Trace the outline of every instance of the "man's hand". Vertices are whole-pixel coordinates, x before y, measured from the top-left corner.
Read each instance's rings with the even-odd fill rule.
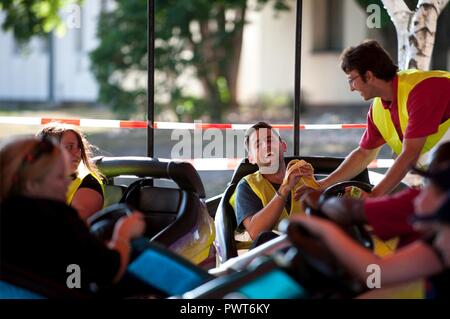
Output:
[[[289,163],[283,182],[280,188],[280,192],[282,196],[287,196],[292,189],[296,186],[302,176],[312,176],[313,172],[313,169],[311,165],[307,163],[303,165],[295,165],[299,162],[294,162],[293,164]]]
[[[338,224],[344,226],[348,226],[358,224],[364,224],[368,222],[364,213],[364,203],[362,200],[350,198],[344,198],[333,197],[326,200],[323,204],[321,208],[322,212],[332,220]]]
[[[357,199],[332,197],[328,199],[322,204],[321,211],[331,220],[342,226],[347,226],[357,224],[363,224],[367,222],[364,212],[364,206],[363,201]],[[321,190],[308,190],[300,199],[304,204],[315,210],[319,210],[319,199],[323,191]]]
[[[297,200],[301,199],[303,195],[304,195],[313,190],[320,191],[318,192],[323,192],[323,191],[325,188],[321,182],[322,181],[317,181],[317,184],[320,186],[316,189],[313,189],[305,185],[303,185],[296,189],[294,195],[294,199]]]
[[[345,188],[345,193],[344,197],[356,199],[363,199],[371,197],[371,193],[366,192],[360,188],[355,186],[349,186]]]
[[[144,232],[146,226],[144,216],[140,211],[135,210],[131,215],[120,218],[118,222],[115,227],[115,230],[117,227],[118,231],[119,237],[129,240],[137,238],[141,236]]]
[[[317,210],[319,209],[319,203],[320,195],[322,195],[323,190],[316,190],[308,188],[306,188],[306,191],[300,199],[304,205],[305,205],[312,208],[312,209]]]

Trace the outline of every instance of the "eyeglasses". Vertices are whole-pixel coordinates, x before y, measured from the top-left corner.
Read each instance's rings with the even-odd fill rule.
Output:
[[[353,85],[353,81],[357,78],[361,76],[359,75],[358,75],[354,77],[349,79],[348,80],[349,85],[352,86]]]

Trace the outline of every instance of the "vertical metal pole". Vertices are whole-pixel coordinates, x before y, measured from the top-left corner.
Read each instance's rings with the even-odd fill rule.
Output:
[[[48,44],[48,101],[51,106],[55,106],[56,102],[55,95],[55,66],[56,60],[54,36],[53,32],[48,33],[48,40],[47,38]]]
[[[293,124],[294,128],[293,132],[294,136],[294,156],[300,156],[300,116],[301,94],[301,49],[302,27],[302,0],[297,0],[296,11],[296,28],[295,51],[295,81],[294,104],[294,120]]]
[[[155,32],[154,17],[155,13],[155,9],[154,0],[147,0],[147,10],[148,14],[147,23],[147,54],[148,58],[147,81],[147,148],[147,157],[154,157],[154,54]]]

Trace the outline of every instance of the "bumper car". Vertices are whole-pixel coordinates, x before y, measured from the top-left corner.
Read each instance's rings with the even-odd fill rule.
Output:
[[[238,271],[213,279],[194,289],[183,294],[182,299],[216,299],[220,298],[229,299],[295,299],[352,298],[365,291],[364,285],[356,280],[340,265],[326,246],[299,224],[289,222],[285,220],[279,225],[284,234],[270,242],[265,243],[266,247],[258,247],[259,251],[250,260],[247,258],[245,267]],[[268,254],[262,253],[261,249],[266,252],[270,246],[277,251]],[[246,256],[240,256],[233,260],[240,260]],[[280,248],[280,242],[286,243]],[[227,268],[233,268],[232,264]]]
[[[87,295],[62,287],[31,274],[26,274],[13,267],[2,267],[0,282],[0,298],[18,298],[22,299],[49,298],[89,299],[106,297],[169,298],[284,298],[351,298],[364,291],[361,285],[353,280],[337,263],[325,247],[298,225],[285,223],[280,236],[239,256],[237,252],[238,244],[234,237],[236,225],[235,215],[228,201],[240,179],[246,175],[256,171],[257,167],[243,160],[235,172],[231,181],[224,194],[206,202],[203,185],[195,169],[189,164],[146,158],[132,157],[104,158],[97,159],[98,166],[108,179],[105,198],[107,204],[116,204],[97,213],[89,221],[92,232],[104,240],[111,236],[114,223],[121,217],[132,212],[133,207],[144,212],[148,228],[143,238],[133,242],[133,254],[123,281],[113,289]],[[334,170],[343,160],[333,158],[301,157],[314,165],[317,180]],[[139,178],[128,187],[114,183],[114,176],[133,175]],[[157,179],[168,179],[174,181],[178,188],[159,187],[154,185]],[[369,174],[366,169],[354,179],[367,185],[370,181]],[[325,192],[325,196],[337,196],[342,189],[342,185]],[[214,238],[220,265],[213,269],[215,261],[213,242]],[[212,209],[217,209],[215,216],[215,227],[210,213]],[[288,156],[287,162],[294,158]]]
[[[108,179],[105,189],[107,205],[118,203],[124,203],[134,209],[140,210],[145,215],[146,223],[146,231],[144,235],[149,241],[157,243],[182,256],[193,263],[205,268],[211,268],[215,266],[215,250],[213,244],[215,233],[214,221],[209,214],[205,202],[205,189],[197,172],[191,164],[184,162],[163,161],[157,159],[142,157],[103,157],[97,159],[96,163],[100,170]],[[114,210],[105,210],[93,215],[88,222],[93,230],[103,239],[109,239],[115,222],[124,215],[124,211]],[[114,184],[114,177],[129,175],[137,176],[139,178],[128,186]],[[178,188],[154,186],[155,182],[162,179],[173,181]]]

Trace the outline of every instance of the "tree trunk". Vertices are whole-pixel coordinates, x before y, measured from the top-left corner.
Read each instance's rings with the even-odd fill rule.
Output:
[[[216,81],[220,75],[220,69],[219,65],[220,60],[218,56],[220,54],[214,47],[210,33],[209,25],[209,21],[200,21],[200,30],[203,45],[198,47],[201,52],[201,56],[203,57],[203,61],[196,65],[197,71],[197,75],[202,85],[204,91],[206,102],[207,100],[210,108],[211,120],[220,122],[223,110],[223,106],[221,102]]]
[[[448,51],[450,47],[448,41],[448,37],[450,30],[450,8],[447,6],[441,13],[438,22],[436,36],[435,44],[433,52],[432,63],[431,68],[438,70],[447,70],[448,66]]]
[[[237,96],[238,81],[239,69],[242,47],[243,38],[244,26],[246,11],[246,4],[244,4],[242,8],[236,10],[236,23],[242,23],[242,25],[238,26],[238,30],[234,32],[234,35],[232,39],[231,50],[231,54],[227,68],[226,75],[227,73],[227,79],[230,97],[230,105],[231,109],[237,109],[238,105]]]
[[[398,45],[398,64],[400,69],[416,68],[423,70],[428,70],[430,66],[431,58],[435,39],[437,20],[441,11],[447,4],[449,0],[419,0],[415,11],[414,12],[409,9],[403,0],[382,0],[383,3],[395,26],[397,31]]]
[[[211,108],[211,120],[220,122],[224,109],[228,106],[235,109],[238,105],[237,98],[237,82],[242,48],[243,32],[246,10],[246,2],[241,8],[235,9],[235,29],[228,34],[225,41],[218,46],[212,42],[213,37],[212,33],[217,32],[222,34],[226,34],[225,6],[219,5],[216,8],[215,20],[217,23],[217,30],[211,30],[209,26],[209,21],[200,21],[200,31],[202,39],[202,46],[197,45],[191,40],[191,45],[199,50],[199,54],[203,57],[202,61],[195,65],[197,71],[197,75],[202,85],[206,99]],[[221,77],[226,79],[229,96],[229,100],[225,104],[222,100],[217,81]]]

